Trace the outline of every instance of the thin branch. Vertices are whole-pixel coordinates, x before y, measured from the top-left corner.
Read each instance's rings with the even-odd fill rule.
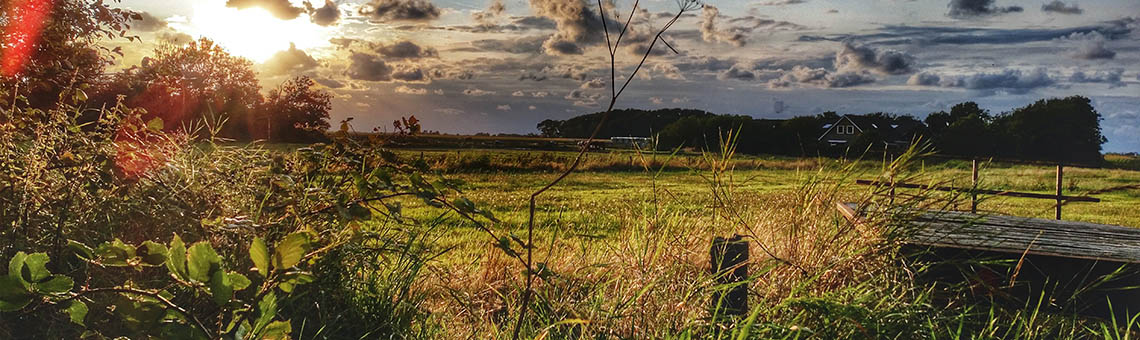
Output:
[[[117,293],[141,295],[156,299],[161,302],[169,308],[177,311],[187,317],[191,319],[203,334],[209,337],[212,333],[208,330],[200,320],[183,308],[179,306],[157,293],[143,290],[128,288],[96,288],[92,289],[85,289],[57,303],[61,303],[77,299],[86,295],[100,293]]]

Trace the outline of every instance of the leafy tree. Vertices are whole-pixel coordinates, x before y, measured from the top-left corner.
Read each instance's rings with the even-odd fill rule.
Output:
[[[121,56],[123,52],[117,47],[112,49],[99,44],[100,40],[122,37],[134,40],[134,36],[127,36],[128,20],[141,18],[137,12],[113,7],[103,0],[14,1],[13,1],[0,1],[0,22],[6,27],[21,27],[11,24],[20,22],[29,23],[30,30],[7,29],[0,33],[0,47],[4,52],[3,71],[0,75],[0,104],[7,106],[14,103],[6,102],[13,97],[9,91],[17,90],[28,100],[17,103],[38,108],[45,108],[55,105],[61,97],[75,97],[81,99],[86,96],[85,90],[97,83],[106,66],[112,63],[116,55]],[[37,31],[34,24],[43,24]]]
[[[537,127],[543,137],[560,137],[562,133],[561,128],[563,121],[547,119],[538,123]]]
[[[330,126],[328,120],[331,107],[331,93],[313,88],[317,84],[310,77],[300,76],[287,81],[277,88],[270,91],[261,109],[260,122],[268,134],[265,138],[271,141],[288,141],[292,142],[318,139],[323,137],[323,131],[328,130]],[[251,129],[257,131],[257,126]]]
[[[1095,163],[1103,161],[1101,154],[1101,145],[1108,140],[1102,135],[1100,125],[1101,115],[1091,106],[1091,99],[1081,96],[1041,100],[1000,117],[996,124],[1000,130],[1013,139],[1012,152],[1019,157],[1037,160]]]
[[[126,96],[128,106],[146,109],[150,117],[162,118],[168,130],[198,123],[202,118],[211,115],[225,115],[229,118],[223,134],[237,138],[248,138],[256,117],[253,113],[256,107],[262,100],[259,84],[250,60],[232,55],[209,39],[203,38],[183,46],[161,45],[154,51],[154,56],[143,60],[143,64],[128,69],[117,76],[107,90],[111,94],[121,94]]]

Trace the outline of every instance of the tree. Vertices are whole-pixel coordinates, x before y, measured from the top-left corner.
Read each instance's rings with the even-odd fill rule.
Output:
[[[548,119],[538,122],[537,129],[541,132],[541,136],[550,138],[555,137],[561,137],[562,135],[561,128],[563,121]]]
[[[61,97],[86,97],[85,90],[98,83],[105,67],[113,62],[116,55],[122,56],[120,48],[111,49],[99,44],[101,40],[125,37],[133,41],[137,37],[127,36],[128,20],[141,18],[139,13],[111,7],[102,0],[14,1],[0,1],[0,21],[6,29],[0,33],[0,47],[4,54],[3,63],[0,74],[0,104],[7,104],[12,97],[9,91],[17,90],[24,96],[31,107],[42,108],[54,107]]]
[[[1101,145],[1108,140],[1102,135],[1099,123],[1102,118],[1092,105],[1090,99],[1082,96],[1073,96],[1064,98],[1043,99],[998,118],[998,128],[1013,138],[1012,151],[1019,157],[1038,160],[1094,163],[1102,161]]]
[[[270,91],[260,111],[259,125],[264,124],[266,134],[265,138],[271,141],[310,141],[322,137],[324,131],[329,129],[330,125],[328,121],[332,95],[327,92],[315,89],[316,82],[307,76],[300,76],[287,81],[277,88]],[[257,131],[259,127],[253,127],[251,131]]]
[[[259,84],[251,61],[240,57],[233,56],[209,39],[203,38],[183,46],[164,44],[157,47],[152,58],[144,58],[141,65],[130,68],[118,75],[107,89],[109,93],[126,95],[128,106],[146,109],[150,117],[162,118],[167,129],[177,129],[197,122],[209,115],[227,115],[228,122],[224,129],[224,134],[231,137],[244,139],[250,137],[255,118],[252,112],[262,100]]]

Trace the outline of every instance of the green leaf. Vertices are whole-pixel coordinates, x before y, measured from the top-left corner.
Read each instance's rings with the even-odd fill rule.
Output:
[[[17,277],[6,275],[0,275],[0,311],[15,311],[22,308],[32,301],[32,296],[21,281]]]
[[[147,122],[147,128],[153,130],[162,130],[164,126],[164,123],[162,119],[158,117],[156,117]]]
[[[26,253],[20,251],[10,259],[8,270],[8,276],[16,280],[25,289],[30,288],[30,284],[23,277],[22,272],[25,265],[25,261],[27,257]]]
[[[169,271],[179,279],[182,280],[187,280],[186,267],[186,249],[184,243],[178,235],[174,235],[174,237],[170,244],[170,249],[169,260],[166,264]]]
[[[213,270],[219,268],[221,263],[221,258],[212,247],[209,243],[203,241],[196,243],[189,248],[187,266],[188,278],[198,282],[209,282]]]
[[[261,336],[262,339],[271,339],[275,340],[280,339],[287,339],[291,330],[291,325],[289,321],[274,321],[267,326]]]
[[[28,271],[28,277],[25,279],[29,282],[40,282],[48,278],[52,274],[46,268],[46,264],[51,261],[46,253],[34,253],[27,256],[25,260],[25,267]]]
[[[460,197],[455,200],[454,205],[460,212],[467,214],[473,213],[476,209],[475,204],[470,200],[465,197]]]
[[[278,243],[273,260],[274,268],[280,270],[293,267],[298,264],[308,251],[309,241],[307,234],[300,232],[296,232],[285,237],[285,239]]]
[[[70,277],[63,275],[52,275],[50,280],[40,283],[33,284],[36,291],[47,294],[57,294],[70,291],[74,285],[73,281]]]
[[[164,245],[151,241],[145,241],[140,249],[144,251],[141,255],[143,264],[150,266],[160,266],[167,261],[169,255],[169,251]]]
[[[283,277],[283,282],[279,283],[279,288],[286,293],[292,293],[293,289],[297,286],[313,282],[315,278],[311,273],[296,271],[287,273]]]
[[[108,266],[117,267],[128,266],[132,260],[136,257],[136,251],[135,247],[124,243],[118,238],[111,242],[106,242],[100,245],[95,249],[95,253],[98,257],[101,264]]]
[[[78,300],[73,300],[64,311],[69,315],[70,321],[81,326],[85,326],[85,318],[88,312],[88,308],[86,304]]]
[[[229,276],[221,270],[215,270],[209,282],[210,292],[215,302],[220,306],[226,306],[233,296],[233,287]]]
[[[251,284],[251,281],[243,275],[239,273],[233,272],[226,273],[227,274],[231,283],[232,283],[233,290],[238,291],[244,290],[246,288]]]
[[[263,277],[268,277],[269,268],[269,263],[270,259],[268,250],[264,240],[259,237],[255,237],[250,247],[249,254],[250,252],[250,257],[258,273]]]
[[[266,326],[276,317],[277,309],[277,301],[275,293],[271,291],[264,296],[258,303],[258,316],[253,326],[253,333],[256,334],[262,330]]]
[[[68,240],[67,246],[75,252],[81,259],[88,260],[92,259],[94,257],[93,253],[93,249],[86,245],[77,241],[72,240]]]

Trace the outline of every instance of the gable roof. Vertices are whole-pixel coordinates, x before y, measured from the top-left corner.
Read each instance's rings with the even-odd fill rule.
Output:
[[[915,130],[921,126],[920,122],[908,120],[901,120],[897,121],[889,119],[885,117],[864,115],[843,115],[835,123],[831,124],[827,128],[819,138],[821,140],[839,125],[846,120],[856,127],[861,133],[870,130],[875,130],[880,132],[885,140],[892,141],[907,139]]]

